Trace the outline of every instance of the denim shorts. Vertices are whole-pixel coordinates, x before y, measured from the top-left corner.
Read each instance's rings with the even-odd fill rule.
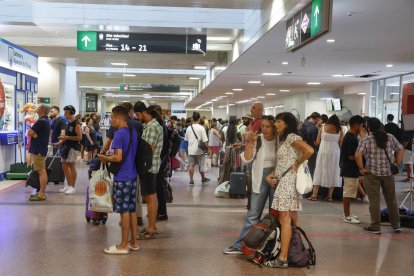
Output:
[[[115,213],[132,213],[136,211],[136,203],[137,183],[135,179],[131,181],[114,181],[113,191],[114,201],[114,206],[113,208]]]

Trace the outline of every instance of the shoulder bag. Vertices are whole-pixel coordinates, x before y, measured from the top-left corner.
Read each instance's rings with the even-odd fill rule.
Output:
[[[132,137],[132,130],[129,126],[130,138],[129,143],[127,149],[125,153],[122,157],[122,158],[121,162],[111,162],[108,168],[108,171],[112,174],[114,175],[118,173],[121,167],[125,162],[126,158],[124,157],[127,157],[131,147]]]
[[[298,193],[303,195],[304,194],[309,193],[313,188],[313,184],[312,177],[310,171],[308,167],[308,162],[306,159],[298,168],[297,174],[296,177],[296,189]],[[291,145],[289,145],[291,151],[294,156],[297,156]]]
[[[385,148],[384,151],[386,155],[390,165],[390,168],[392,175],[396,175],[400,172],[398,166],[397,166],[391,162],[391,159],[390,159],[388,154]]]
[[[198,142],[198,148],[202,150],[204,151],[202,152],[206,152],[208,150],[204,142],[203,141],[198,139],[198,136],[197,136],[195,131],[194,130],[193,125],[191,125],[191,128]]]

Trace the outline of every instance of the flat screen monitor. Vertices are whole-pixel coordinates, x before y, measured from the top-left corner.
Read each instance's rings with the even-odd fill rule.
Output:
[[[332,100],[333,106],[334,111],[340,111],[342,110],[342,106],[341,101],[340,99],[334,99]]]
[[[329,100],[326,100],[326,108],[327,112],[332,112],[333,110],[333,104],[331,99],[327,99]]]

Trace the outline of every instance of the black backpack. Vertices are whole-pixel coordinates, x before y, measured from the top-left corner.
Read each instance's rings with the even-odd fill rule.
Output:
[[[151,168],[152,166],[153,156],[153,152],[151,147],[144,139],[140,138],[139,139],[139,143],[137,152],[136,157],[136,165],[137,171],[139,175],[143,175],[147,173]]]
[[[172,131],[170,138],[170,157],[174,157],[176,156],[178,152],[180,147],[181,139],[180,135],[175,131]]]

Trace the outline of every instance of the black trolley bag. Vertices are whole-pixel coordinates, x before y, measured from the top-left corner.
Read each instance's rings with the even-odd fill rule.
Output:
[[[53,156],[48,156],[46,159],[46,167],[50,166],[51,172],[48,176],[48,182],[51,182],[57,184],[63,183],[65,181],[65,177],[64,172],[62,166],[59,150],[58,150],[56,154]]]
[[[40,190],[40,184],[39,175],[37,171],[32,170],[28,177],[26,181],[25,187],[26,187],[30,186],[38,191]],[[52,167],[56,158],[59,154],[58,151],[56,154],[52,156],[49,164],[46,168],[46,172],[48,176],[48,182],[50,182],[50,174],[51,176],[53,172],[53,168]]]

